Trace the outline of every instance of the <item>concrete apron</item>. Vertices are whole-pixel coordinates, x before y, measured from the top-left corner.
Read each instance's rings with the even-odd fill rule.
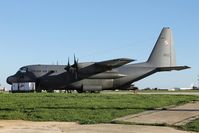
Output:
[[[163,110],[158,109],[156,110],[148,111],[141,113],[133,115],[126,116],[121,118],[115,119],[115,121],[121,121],[134,123],[141,124],[145,124],[154,125],[156,124],[161,125],[161,124],[178,126],[183,125],[191,121],[191,120],[199,118],[199,103],[198,101],[196,102],[190,103],[172,108],[170,108]]]

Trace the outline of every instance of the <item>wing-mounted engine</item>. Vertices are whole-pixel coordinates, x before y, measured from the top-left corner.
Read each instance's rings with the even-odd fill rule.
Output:
[[[78,79],[79,77],[79,71],[78,58],[77,60],[74,54],[74,64],[72,65],[70,65],[69,57],[68,59],[68,63],[66,67],[65,68],[65,69],[69,75],[73,75],[71,76],[75,78],[73,79]]]
[[[118,73],[119,72],[110,72],[112,71],[108,72],[101,73],[88,77],[88,79],[116,79],[126,77],[126,75]]]

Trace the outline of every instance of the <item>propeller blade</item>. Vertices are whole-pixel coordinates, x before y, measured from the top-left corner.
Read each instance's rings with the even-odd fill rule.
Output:
[[[76,68],[77,63],[75,53],[74,56],[74,65]]]
[[[74,55],[74,62],[73,67],[76,69],[78,69],[78,59],[76,59],[75,53]]]
[[[65,66],[65,71],[66,69],[68,73],[69,72],[71,67],[70,64],[70,60],[68,56],[68,63],[66,67]]]
[[[68,67],[70,67],[70,60],[68,56]]]
[[[75,55],[74,53],[74,66],[75,72],[74,70],[75,74],[75,78],[77,79],[79,74],[78,62],[78,58],[77,60]]]

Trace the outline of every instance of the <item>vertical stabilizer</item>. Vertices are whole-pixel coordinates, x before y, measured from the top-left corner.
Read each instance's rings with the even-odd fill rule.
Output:
[[[174,47],[172,33],[171,29],[168,27],[164,27],[166,28],[163,28],[156,43],[150,56],[147,62],[157,67],[171,67],[176,66],[175,47],[174,49]]]

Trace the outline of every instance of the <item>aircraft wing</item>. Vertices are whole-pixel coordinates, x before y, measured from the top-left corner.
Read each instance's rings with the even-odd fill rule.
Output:
[[[132,59],[126,58],[118,58],[120,59],[106,60],[108,61],[97,62],[94,64],[98,67],[101,67],[111,69],[116,68],[129,63],[136,60]]]
[[[85,77],[89,77],[94,75],[100,73],[116,68],[129,63],[133,61],[135,61],[135,60],[127,58],[119,58],[117,59],[109,60],[98,62],[96,62],[91,65],[84,67],[79,70],[79,73],[80,77],[85,78]]]

